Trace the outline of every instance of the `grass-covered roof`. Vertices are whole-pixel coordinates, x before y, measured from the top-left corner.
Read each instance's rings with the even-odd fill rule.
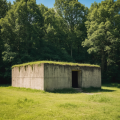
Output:
[[[78,63],[66,62],[61,62],[57,61],[59,62],[55,61],[37,61],[33,62],[30,62],[16,65],[13,65],[12,68],[17,67],[25,66],[30,65],[38,64],[45,63],[54,64],[65,65],[78,66],[82,66],[95,67],[101,67],[99,65],[87,64]]]

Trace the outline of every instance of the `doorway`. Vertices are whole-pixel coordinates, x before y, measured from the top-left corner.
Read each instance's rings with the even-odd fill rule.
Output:
[[[74,88],[78,88],[78,71],[72,71],[72,87]]]

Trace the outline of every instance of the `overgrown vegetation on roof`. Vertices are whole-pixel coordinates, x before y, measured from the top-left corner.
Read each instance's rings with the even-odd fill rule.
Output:
[[[25,66],[30,65],[38,64],[45,63],[54,64],[65,65],[78,66],[83,66],[96,67],[101,67],[99,65],[89,64],[78,63],[66,62],[61,62],[57,61],[59,62],[55,61],[37,61],[33,62],[30,62],[16,65],[13,65],[12,68],[17,67]]]

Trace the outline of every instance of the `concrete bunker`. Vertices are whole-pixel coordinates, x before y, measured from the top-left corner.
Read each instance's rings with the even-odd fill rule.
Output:
[[[39,62],[24,63],[26,64],[16,65],[12,66],[12,86],[17,87],[22,87],[35,89],[44,90],[50,90],[68,88],[84,88],[95,87],[100,88],[101,86],[101,70],[100,66],[96,65],[85,64],[71,63],[63,62],[45,61],[37,61]],[[32,69],[31,67],[32,65]]]

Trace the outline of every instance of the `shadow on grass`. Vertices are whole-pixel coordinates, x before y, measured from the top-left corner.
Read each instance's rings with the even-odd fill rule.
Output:
[[[46,91],[50,93],[55,93],[68,94],[82,93],[93,93],[106,92],[113,92],[116,90],[104,89],[91,87],[89,88],[84,88],[80,89],[82,90],[82,92],[78,90],[72,88],[70,89],[61,89],[60,91],[60,89],[52,91]]]
[[[12,85],[10,84],[0,84],[0,87],[10,87]]]
[[[92,93],[105,92],[114,92],[116,90],[107,89],[97,88],[91,87],[89,88],[85,88],[81,89],[84,91],[82,92],[88,93],[86,92]]]
[[[92,93],[107,92],[113,92],[116,90],[107,89],[97,88],[91,87],[89,88],[84,88],[80,89],[82,90],[82,92],[73,88],[65,89],[58,89],[51,91],[43,91],[45,94],[45,92],[54,93],[68,94],[83,93]],[[1,84],[0,87],[10,87],[8,88],[19,90],[19,89],[21,90],[38,92],[37,91],[39,92],[41,90],[35,90],[28,88],[17,88],[11,87],[11,84]],[[115,87],[120,88],[120,84],[114,83],[110,83],[112,84],[107,84],[101,85],[104,87]]]
[[[46,92],[53,93],[58,93],[65,94],[69,94],[80,93],[78,91],[72,88],[68,89],[57,89],[52,91],[48,91]]]
[[[101,86],[106,87],[113,87],[120,88],[120,84],[116,83],[112,83],[108,84],[104,84]]]

